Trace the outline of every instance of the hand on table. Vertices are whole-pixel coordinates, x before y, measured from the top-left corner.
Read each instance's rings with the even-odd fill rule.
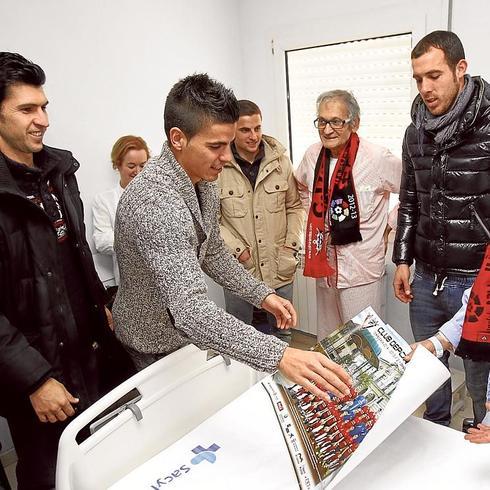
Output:
[[[469,441],[477,444],[490,443],[490,426],[485,425],[481,424],[478,424],[477,428],[470,428],[464,438]]]

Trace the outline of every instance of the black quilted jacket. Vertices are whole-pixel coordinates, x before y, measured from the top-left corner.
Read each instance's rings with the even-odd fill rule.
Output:
[[[424,132],[422,142],[422,153],[417,139],[417,130],[413,123],[406,130],[403,146],[403,168],[397,230],[392,261],[396,264],[412,264],[414,259],[438,274],[471,275],[477,273],[483,259],[487,237],[475,217],[476,212],[490,228],[490,85],[479,77],[474,77],[475,87],[473,96],[460,122],[459,128],[451,140],[440,146],[435,143],[433,133]],[[423,101],[417,95],[412,107],[412,121],[418,106]]]

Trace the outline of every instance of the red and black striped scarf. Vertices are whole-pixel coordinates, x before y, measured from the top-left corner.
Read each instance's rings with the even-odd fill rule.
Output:
[[[323,147],[316,162],[312,201],[308,217],[306,233],[304,276],[319,278],[331,276],[336,270],[328,263],[327,250],[327,238],[329,234],[332,245],[344,245],[362,240],[360,232],[360,215],[352,172],[359,145],[359,137],[353,132],[338,158],[332,177],[332,185],[329,184],[330,151]],[[328,230],[326,230],[328,213]]]

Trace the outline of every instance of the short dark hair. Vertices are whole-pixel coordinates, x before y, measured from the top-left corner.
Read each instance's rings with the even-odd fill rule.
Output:
[[[249,100],[243,99],[238,101],[239,109],[239,115],[240,117],[245,116],[250,116],[258,114],[262,117],[262,114],[260,109],[257,104]]]
[[[45,74],[41,67],[28,60],[22,56],[16,53],[4,52],[0,52],[0,106],[6,97],[8,88],[13,85],[18,84],[26,84],[36,86],[42,86],[46,80]]]
[[[433,31],[421,39],[413,49],[411,53],[411,59],[416,59],[426,53],[432,48],[441,49],[444,53],[447,64],[450,68],[454,69],[459,61],[465,58],[465,52],[461,41],[455,33],[448,31],[442,31]]]
[[[190,75],[182,79],[174,85],[167,96],[164,112],[164,125],[167,138],[171,139],[169,134],[171,127],[178,127],[190,139],[208,124],[221,123],[235,123],[238,119],[239,115],[238,102],[232,90],[226,87],[221,83],[211,78],[205,73]]]

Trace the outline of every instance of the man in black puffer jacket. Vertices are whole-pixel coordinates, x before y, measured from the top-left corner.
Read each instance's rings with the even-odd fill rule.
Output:
[[[80,167],[70,152],[43,146],[43,136],[49,124],[46,110],[47,100],[42,87],[45,77],[43,69],[17,54],[1,52],[0,57],[0,372],[0,415],[7,417],[18,458],[17,477],[19,489],[45,489],[54,487],[58,440],[64,428],[74,414],[86,408],[100,397],[103,390],[101,376],[105,348],[111,340],[104,304],[105,291],[95,271],[91,252],[86,241],[82,205],[74,173]]]
[[[415,340],[419,341],[429,338],[437,345],[438,340],[432,338],[441,326],[453,316],[460,307],[464,290],[470,287],[482,263],[487,239],[476,218],[477,214],[488,225],[490,221],[490,87],[483,79],[466,75],[467,64],[462,43],[455,34],[447,31],[435,31],[423,38],[412,51],[412,66],[419,93],[412,106],[412,124],[407,128],[403,146],[403,166],[398,223],[393,256],[397,268],[394,281],[395,296],[402,301],[410,304],[410,318]],[[466,383],[473,400],[475,416],[485,413],[485,396],[490,362],[478,363],[465,359]],[[450,424],[451,386],[448,382],[427,400],[425,418],[444,425]],[[410,266],[415,259],[415,272],[413,281],[410,286]],[[448,357],[447,352],[442,361],[447,365]]]

